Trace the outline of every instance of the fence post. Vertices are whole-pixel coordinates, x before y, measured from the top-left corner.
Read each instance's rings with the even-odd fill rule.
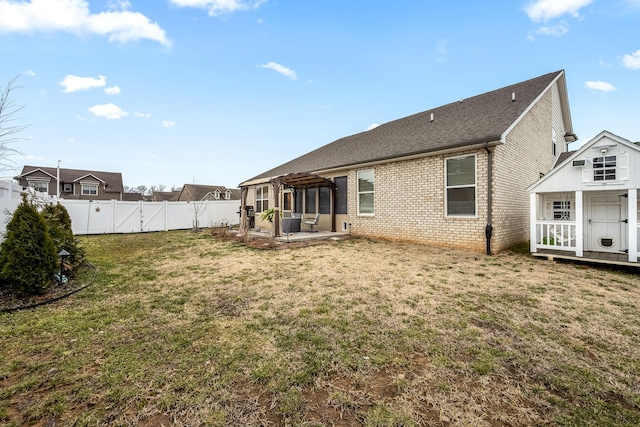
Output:
[[[164,200],[163,203],[163,215],[164,231],[168,231],[168,204],[167,200]]]

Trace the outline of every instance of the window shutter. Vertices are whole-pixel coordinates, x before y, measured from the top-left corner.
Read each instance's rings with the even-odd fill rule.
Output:
[[[588,168],[583,168],[582,171],[582,183],[591,182],[593,178],[593,170]]]
[[[626,153],[624,154],[620,154],[617,159],[618,163],[618,172],[619,180],[629,180],[629,155],[630,154]]]

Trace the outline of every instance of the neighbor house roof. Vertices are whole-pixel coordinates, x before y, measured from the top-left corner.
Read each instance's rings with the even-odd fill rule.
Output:
[[[155,201],[177,201],[181,191],[172,191],[166,192],[158,191],[154,191],[152,197],[154,202]]]
[[[231,191],[231,200],[240,200],[241,189],[232,189],[221,186],[217,186],[193,184],[184,184],[184,185],[177,200],[184,201],[199,201],[204,199],[209,193],[214,194],[216,190],[219,190],[221,194],[221,198],[224,199],[224,195],[226,191]]]
[[[564,100],[563,104],[566,130],[571,135],[573,131],[566,99],[566,85],[563,71],[558,71],[469,98],[464,99],[403,118],[383,124],[371,130],[342,138],[319,148],[243,182],[240,186],[289,173],[317,172],[423,154],[501,140],[509,129],[556,80],[561,79],[560,95]]]
[[[108,172],[83,170],[60,168],[59,170],[61,183],[71,183],[79,181],[81,179],[90,179],[92,177],[105,184],[105,192],[123,192],[123,184],[121,172]],[[57,168],[53,167],[46,167],[25,165],[22,170],[21,174],[15,177],[16,179],[25,178],[34,173],[40,171],[48,175],[54,180],[57,178]]]

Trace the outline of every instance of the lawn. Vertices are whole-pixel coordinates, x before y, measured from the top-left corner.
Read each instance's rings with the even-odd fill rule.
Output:
[[[640,426],[640,313],[638,299],[640,281],[637,272],[540,260],[509,251],[495,256],[409,244],[357,239],[338,240],[306,247],[271,250],[253,249],[208,233],[175,232],[83,237],[82,242],[99,273],[93,285],[69,298],[30,310],[0,314],[0,425],[75,426],[95,425],[128,426],[362,426]]]

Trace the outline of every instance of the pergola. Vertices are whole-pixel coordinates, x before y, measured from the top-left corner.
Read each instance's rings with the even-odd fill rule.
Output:
[[[269,182],[273,188],[274,200],[274,217],[273,215],[274,236],[280,236],[280,192],[282,188],[291,189],[295,193],[292,202],[295,203],[295,198],[296,191],[312,188],[328,187],[332,190],[330,193],[331,217],[331,231],[336,232],[335,203],[335,183],[330,179],[314,174],[302,172],[283,175],[272,178]],[[245,231],[246,225],[246,202],[248,191],[248,187],[243,187],[241,201],[241,233]]]

